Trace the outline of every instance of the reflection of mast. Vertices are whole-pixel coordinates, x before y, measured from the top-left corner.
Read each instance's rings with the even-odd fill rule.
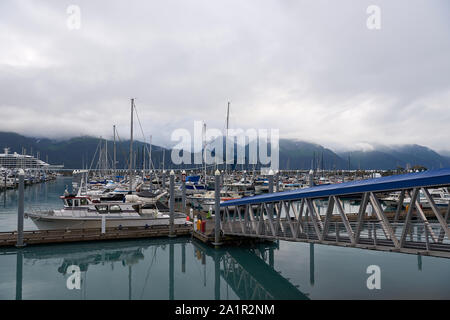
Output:
[[[16,254],[16,300],[22,300],[22,278],[23,260],[23,256],[21,251],[19,249]]]
[[[171,243],[169,245],[169,300],[174,300],[174,245],[175,244]]]
[[[132,300],[132,284],[131,286],[132,280],[132,267],[133,266],[129,265],[129,274],[128,278],[129,282],[129,300]]]
[[[181,244],[182,260],[182,264],[181,268],[183,274],[184,273],[186,272],[186,247],[185,243],[183,243]]]
[[[418,270],[421,271],[422,269],[422,257],[419,253],[417,256],[418,258]]]

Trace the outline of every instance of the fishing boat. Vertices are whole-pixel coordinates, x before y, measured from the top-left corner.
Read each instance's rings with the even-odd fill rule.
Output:
[[[63,209],[40,211],[42,210],[35,210],[25,213],[25,217],[31,219],[38,228],[43,230],[54,229],[100,228],[102,224],[102,219],[105,219],[107,227],[134,227],[143,226],[148,227],[158,225],[169,225],[169,208],[159,201],[147,202],[142,201],[134,202],[119,202],[115,201],[101,202],[94,202],[89,196],[66,194],[60,197],[64,204]],[[192,223],[186,220],[186,216],[184,213],[174,212],[174,225],[187,225]]]

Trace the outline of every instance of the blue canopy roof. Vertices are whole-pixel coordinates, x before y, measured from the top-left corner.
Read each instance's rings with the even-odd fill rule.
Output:
[[[198,176],[187,176],[186,178],[186,182],[189,182],[198,183],[200,179],[200,176],[196,175]]]
[[[298,200],[304,198],[314,198],[327,197],[335,195],[345,195],[362,193],[367,192],[379,192],[390,191],[420,187],[450,186],[450,168],[431,170],[422,172],[388,176],[379,178],[324,185],[301,189],[261,195],[233,200],[225,201],[220,204],[221,207],[229,206],[250,204],[266,202],[272,202],[286,200]]]

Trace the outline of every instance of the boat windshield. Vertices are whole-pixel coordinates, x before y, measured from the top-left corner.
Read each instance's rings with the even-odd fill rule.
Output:
[[[95,207],[98,213],[101,214],[107,214],[108,212],[108,205],[96,205]]]
[[[111,205],[109,211],[111,213],[118,213],[122,212],[122,210],[120,206],[118,205]]]

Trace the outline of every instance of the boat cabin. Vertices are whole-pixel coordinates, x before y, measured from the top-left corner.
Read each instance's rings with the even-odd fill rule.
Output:
[[[89,200],[91,200],[86,196],[81,196],[69,195],[65,195],[67,196],[62,196],[61,195],[60,200],[61,198],[64,204],[64,207],[68,207],[70,208],[84,206],[89,204]]]

